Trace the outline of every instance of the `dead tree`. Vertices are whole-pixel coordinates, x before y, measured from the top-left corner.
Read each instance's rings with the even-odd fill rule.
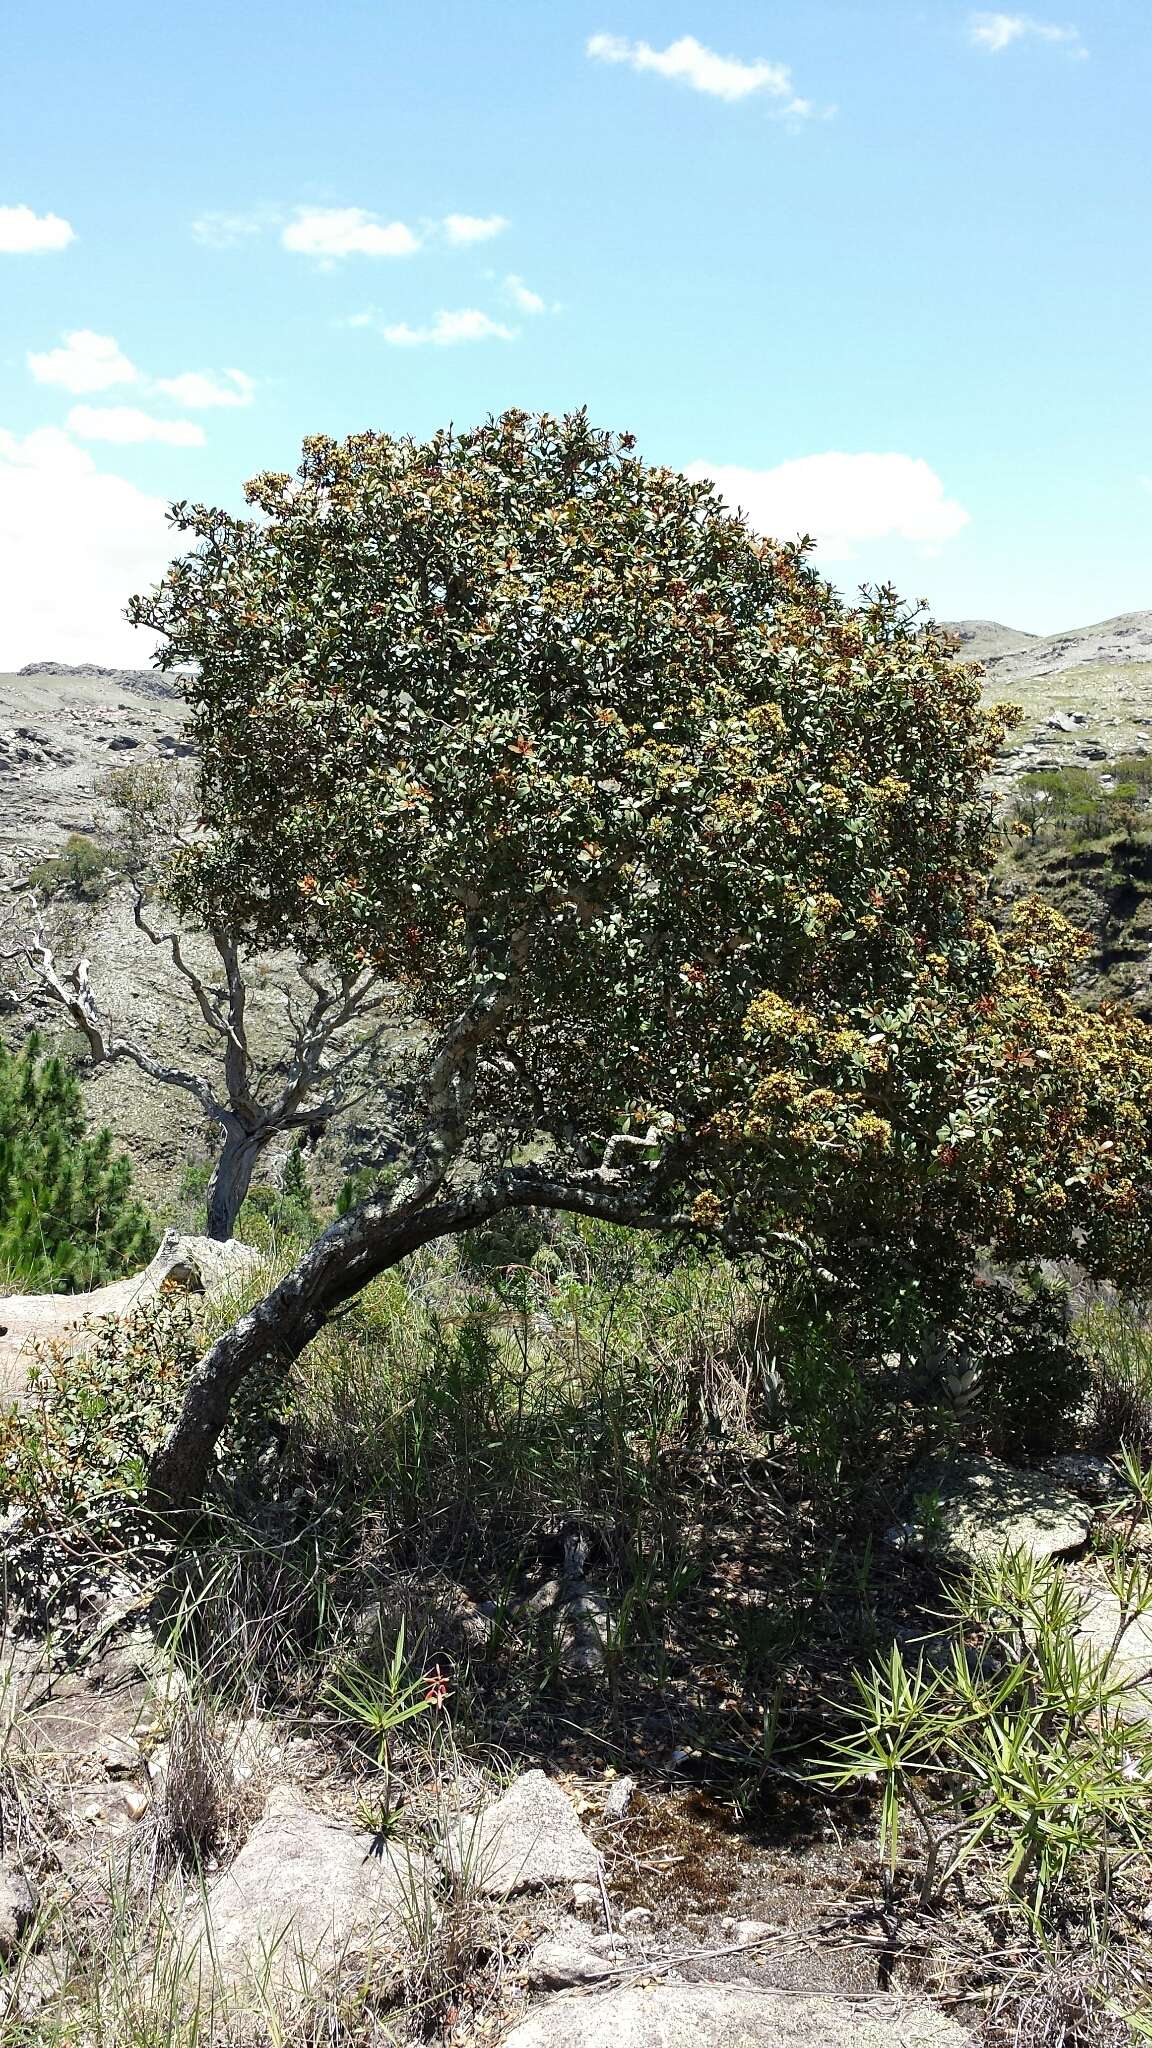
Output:
[[[220,1242],[231,1238],[259,1159],[277,1137],[306,1131],[317,1139],[337,1114],[361,1094],[366,1060],[387,1025],[376,1020],[393,1009],[389,994],[374,971],[330,974],[298,962],[291,971],[297,990],[286,979],[279,987],[286,1027],[282,1043],[270,1062],[256,1057],[248,1021],[252,964],[227,926],[211,924],[203,933],[219,961],[223,978],[213,982],[189,960],[181,932],[156,928],[137,890],[132,908],[136,927],[152,945],[165,951],[219,1058],[213,1071],[183,1067],[108,1021],[91,981],[91,959],[81,953],[69,967],[58,961],[42,905],[29,898],[29,928],[4,957],[22,959],[37,997],[65,1015],[84,1037],[93,1067],[126,1061],[156,1082],[191,1095],[221,1137],[207,1189],[207,1234]]]

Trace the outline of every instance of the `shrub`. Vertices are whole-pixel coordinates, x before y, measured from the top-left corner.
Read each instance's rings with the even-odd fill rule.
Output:
[[[15,1058],[0,1047],[0,1284],[26,1292],[87,1290],[131,1272],[146,1262],[155,1248],[155,1233],[145,1208],[133,1197],[131,1164],[124,1154],[116,1154],[108,1130],[89,1137],[76,1075],[57,1057],[44,1057],[34,1034]]]
[[[124,861],[121,855],[103,847],[86,835],[74,833],[67,836],[62,853],[39,862],[27,875],[28,886],[40,893],[50,894],[65,892],[84,902],[91,903],[99,900],[124,871]]]
[[[855,1680],[857,1700],[847,1711],[851,1726],[815,1773],[826,1784],[869,1783],[880,1793],[880,1841],[890,1887],[905,1856],[906,1832],[921,1848],[915,1898],[921,1908],[933,1907],[963,1874],[967,1885],[982,1875],[997,1901],[1021,1913],[1035,1930],[1055,1924],[1071,1904],[1106,1912],[1152,1851],[1152,1735],[1127,1709],[1135,1679],[1124,1663],[1124,1639],[1152,1595],[1147,1575],[1120,1567],[1117,1586],[1124,1626],[1107,1652],[1086,1646],[1078,1631],[1079,1597],[1056,1565],[1018,1551],[988,1564],[951,1595],[955,1630],[948,1653],[934,1666],[907,1658],[897,1647]]]
[[[77,1590],[123,1560],[148,1533],[138,1510],[145,1490],[148,1461],[163,1435],[195,1355],[189,1304],[184,1296],[162,1294],[127,1319],[106,1318],[94,1325],[81,1353],[62,1342],[45,1347],[21,1405],[0,1410],[0,1514],[5,1518],[0,1566],[7,1594],[35,1613],[48,1613],[74,1599]]]
[[[1066,1441],[1069,1428],[1083,1404],[1090,1384],[1089,1363],[1074,1334],[1068,1301],[1063,1290],[1036,1280],[1029,1286],[1014,1286],[1002,1280],[978,1279],[968,1292],[949,1334],[961,1359],[973,1375],[970,1419],[997,1453],[1009,1457],[1050,1452]]]

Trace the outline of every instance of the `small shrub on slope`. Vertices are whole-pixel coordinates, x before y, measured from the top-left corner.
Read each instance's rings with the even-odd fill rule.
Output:
[[[0,1562],[5,1600],[41,1614],[74,1598],[77,1588],[125,1558],[145,1532],[138,1510],[145,1491],[147,1462],[162,1437],[196,1355],[190,1305],[184,1296],[163,1294],[123,1320],[110,1317],[95,1325],[81,1356],[63,1345],[47,1346],[22,1404],[0,1412]]]

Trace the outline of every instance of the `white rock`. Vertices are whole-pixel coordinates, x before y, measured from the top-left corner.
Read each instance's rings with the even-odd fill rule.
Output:
[[[1127,1689],[1120,1704],[1126,1719],[1152,1723],[1152,1611],[1135,1616],[1117,1639],[1122,1620],[1121,1602],[1109,1588],[1084,1584],[1081,1588],[1083,1598],[1078,1626],[1079,1635],[1095,1652],[1111,1658],[1109,1681],[1123,1683]]]
[[[190,1952],[199,1962],[191,1971],[194,1989],[197,1974],[238,1995],[268,1983],[277,1996],[301,1991],[330,1973],[346,1951],[398,1953],[406,1946],[405,1917],[413,1902],[430,1897],[435,1877],[425,1858],[396,1845],[379,1848],[373,1835],[347,1829],[305,1808],[279,1802],[256,1827],[230,1867],[213,1879],[188,1931]]]
[[[477,1815],[462,1815],[447,1831],[439,1854],[455,1876],[487,1896],[496,1897],[548,1884],[595,1880],[601,1865],[597,1850],[582,1830],[569,1799],[540,1769],[523,1773],[500,1799]]]
[[[562,1939],[546,1938],[536,1944],[524,1967],[525,1980],[537,1988],[557,1989],[601,1981],[611,1973],[612,1964],[592,1950]]]
[[[927,2006],[887,1996],[803,1995],[737,1985],[707,1984],[663,1984],[594,1993],[574,2000],[554,1999],[533,2012],[507,2035],[502,2048],[970,2048],[970,2037],[949,2018]]]
[[[626,1813],[635,1789],[635,1780],[628,1775],[614,1781],[609,1788],[604,1800],[602,1811],[605,1819],[622,1819]]]

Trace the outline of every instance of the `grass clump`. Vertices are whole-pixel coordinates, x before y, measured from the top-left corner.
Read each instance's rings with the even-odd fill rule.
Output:
[[[1093,1301],[1085,1311],[1082,1328],[1093,1368],[1088,1427],[1091,1439],[1101,1450],[1114,1450],[1122,1444],[1152,1456],[1152,1333],[1145,1314],[1135,1305],[1110,1299]]]

